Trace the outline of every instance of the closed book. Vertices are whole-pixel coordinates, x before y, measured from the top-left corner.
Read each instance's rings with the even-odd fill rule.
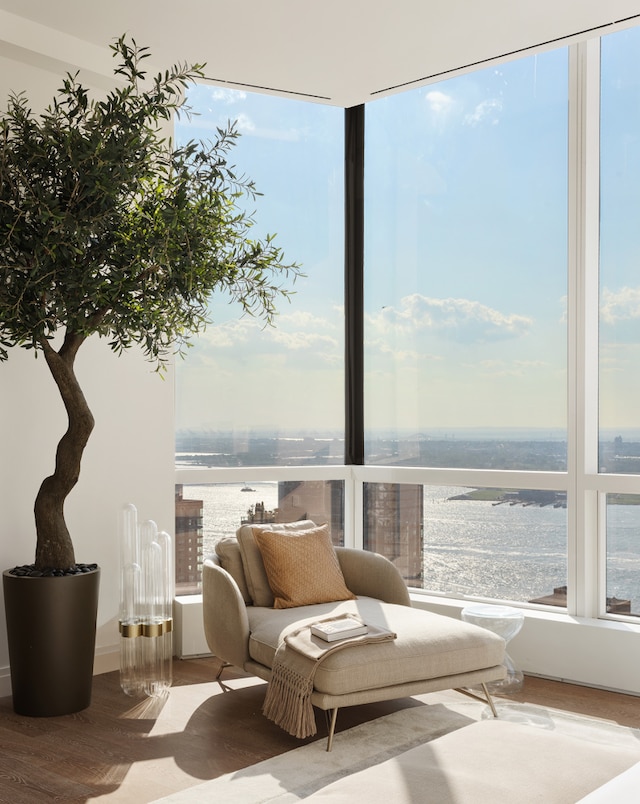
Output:
[[[346,618],[337,620],[316,623],[311,625],[311,633],[316,636],[328,642],[349,638],[362,635],[368,633],[368,626],[360,621],[352,618]]]

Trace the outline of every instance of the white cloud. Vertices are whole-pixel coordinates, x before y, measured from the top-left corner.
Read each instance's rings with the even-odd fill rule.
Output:
[[[473,112],[466,115],[464,119],[464,124],[474,127],[485,121],[495,125],[499,122],[499,114],[502,110],[503,106],[502,101],[498,99],[489,99],[477,104]]]
[[[454,107],[455,102],[452,96],[437,90],[432,90],[426,94],[425,99],[430,109],[433,113],[439,115],[446,114]]]
[[[503,107],[503,101],[499,98],[490,98],[476,104],[472,111],[464,113],[463,104],[452,95],[443,92],[439,90],[432,90],[424,96],[430,112],[439,124],[443,124],[455,115],[456,119],[460,120],[464,125],[474,127],[482,123],[494,125],[498,124]]]
[[[484,342],[518,337],[526,333],[532,325],[532,319],[514,313],[506,314],[473,300],[458,298],[439,299],[426,297],[418,293],[402,298],[399,307],[384,307],[379,314],[369,319],[380,333],[388,333],[392,331],[410,333],[428,330],[440,333],[453,340],[463,342]]]
[[[325,318],[315,315],[308,311],[296,310],[289,313],[280,314],[276,317],[275,322],[277,327],[287,326],[292,327],[317,328],[321,330],[332,329],[336,327]],[[337,313],[342,316],[342,310],[336,308]]]
[[[210,324],[201,335],[197,338],[196,343],[210,349],[211,347],[221,349],[233,348],[241,343],[246,343],[249,339],[254,331],[260,327],[256,320],[248,318],[242,318],[219,324]]]
[[[211,95],[211,99],[216,103],[223,103],[227,105],[232,105],[246,100],[247,96],[247,92],[227,88],[217,87],[212,90]]]
[[[297,311],[276,316],[273,326],[266,326],[262,320],[247,316],[217,324],[210,324],[195,341],[192,360],[196,360],[196,354],[201,361],[208,362],[235,354],[243,359],[251,357],[262,361],[268,356],[297,353],[308,363],[339,363],[342,359],[342,339],[336,323],[306,311]]]
[[[177,122],[177,130],[183,130],[188,137],[201,138],[201,132],[212,131],[217,133],[218,128],[225,128],[228,122],[235,120],[239,131],[245,135],[288,142],[298,142],[310,133],[303,127],[288,126],[284,119],[270,127],[261,127],[250,112],[253,108],[249,94],[242,90],[225,87],[213,87],[200,85],[189,91],[189,103],[194,113],[191,118],[184,114]]]
[[[320,349],[322,353],[335,350],[339,345],[335,338],[318,333],[303,331],[288,332],[281,329],[272,329],[265,332],[270,341],[276,343],[280,346],[290,350],[312,349]]]
[[[616,322],[640,318],[640,288],[633,288],[625,287],[616,292],[611,291],[605,288],[602,292],[601,298],[600,313],[602,322],[608,324],[615,324]]]
[[[199,133],[210,131],[217,133],[218,128],[225,128],[229,122],[235,122],[237,130],[243,134],[265,139],[288,142],[297,142],[303,138],[305,132],[296,128],[260,128],[249,115],[243,112],[239,112],[235,114],[218,114],[216,119],[206,120],[201,117],[195,117],[190,121],[183,120],[178,123],[189,137],[203,136]]]
[[[255,124],[251,118],[245,113],[239,113],[235,118],[236,126],[238,130],[242,133],[246,133],[255,132],[256,128]]]
[[[276,344],[279,351],[283,349],[289,352],[305,352],[313,355],[310,359],[323,362],[336,362],[336,358],[341,357],[340,345],[342,341],[333,334],[336,328],[334,324],[325,318],[306,311],[292,311],[294,312],[279,315],[275,320],[275,327],[266,328],[263,332],[263,337],[271,344]]]

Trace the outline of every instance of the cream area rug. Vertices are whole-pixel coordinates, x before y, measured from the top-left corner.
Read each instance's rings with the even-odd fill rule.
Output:
[[[492,804],[504,800],[512,804],[572,804],[640,762],[640,730],[621,727],[607,721],[573,715],[557,710],[506,702],[498,703],[500,723],[496,725],[486,705],[452,691],[416,697],[425,705],[411,707],[336,734],[332,752],[327,753],[325,738],[274,758],[157,800],[157,804],[200,804],[217,801],[226,804],[289,804],[309,799],[309,804],[355,804],[359,802],[390,804]],[[634,783],[631,801],[640,802],[640,787]],[[623,804],[627,800],[617,794],[611,804]]]

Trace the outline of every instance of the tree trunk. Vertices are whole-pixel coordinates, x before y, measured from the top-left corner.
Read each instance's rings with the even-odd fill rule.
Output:
[[[64,504],[68,495],[78,481],[82,455],[94,426],[94,420],[74,373],[74,363],[77,351],[85,338],[81,335],[68,332],[60,349],[57,353],[46,339],[42,339],[41,345],[47,363],[61,395],[68,417],[68,428],[58,444],[54,473],[43,481],[36,498],[34,509],[37,535],[36,558],[36,569],[42,569],[46,567],[65,569],[76,564],[75,553],[64,515]]]

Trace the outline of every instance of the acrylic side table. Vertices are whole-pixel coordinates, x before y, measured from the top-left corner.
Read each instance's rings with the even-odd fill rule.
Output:
[[[524,620],[522,611],[508,606],[484,604],[474,604],[464,608],[461,613],[461,620],[480,626],[504,638],[507,644],[521,630]],[[522,689],[524,677],[522,672],[516,668],[510,656],[505,652],[504,666],[507,672],[504,679],[488,683],[489,692],[507,694],[517,692]]]

